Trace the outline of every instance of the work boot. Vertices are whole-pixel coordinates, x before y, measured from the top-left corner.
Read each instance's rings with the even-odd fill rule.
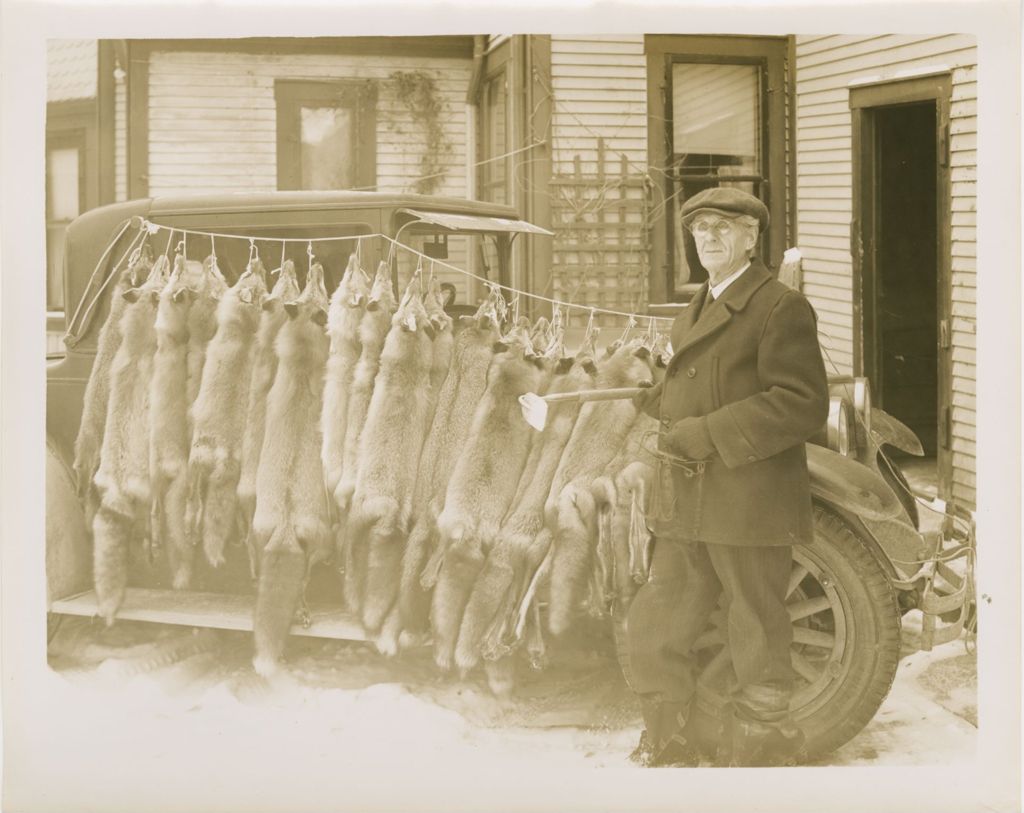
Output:
[[[667,702],[659,704],[656,714],[649,706],[645,711],[647,727],[641,734],[638,745],[630,755],[630,760],[645,767],[698,767],[702,761],[700,752],[687,738],[684,733],[690,703],[677,703]]]
[[[802,730],[787,721],[774,724],[744,718],[732,710],[725,723],[722,742],[718,751],[717,764],[730,767],[773,767],[794,766],[806,759],[806,738]]]

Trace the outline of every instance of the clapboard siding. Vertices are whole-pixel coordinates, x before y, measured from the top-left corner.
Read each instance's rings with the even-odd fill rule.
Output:
[[[575,155],[580,157],[582,173],[590,175],[597,172],[598,137],[603,138],[609,160],[625,154],[632,172],[643,172],[647,164],[647,126],[646,61],[643,35],[572,37],[554,35],[551,39],[551,87],[553,106],[551,131],[553,171],[555,175],[572,173]]]
[[[829,354],[840,372],[852,372],[854,326],[849,228],[852,211],[852,140],[849,92],[851,85],[895,79],[932,70],[951,72],[951,208],[953,389],[954,498],[974,505],[975,431],[976,206],[977,88],[976,50],[973,38],[966,35],[920,36],[918,35],[796,37],[796,159],[799,245],[804,254],[804,289],[818,312],[822,328],[834,343]]]
[[[115,161],[115,200],[120,202],[128,199],[127,161],[127,87],[124,77],[115,78],[115,130],[114,139]]]
[[[155,51],[150,59],[149,168],[149,192],[155,195],[207,191],[265,191],[277,188],[275,79],[369,79],[378,81],[377,128],[377,188],[381,191],[410,191],[421,171],[420,157],[426,138],[424,127],[398,98],[388,80],[393,72],[423,70],[433,76],[445,108],[441,118],[448,149],[441,160],[445,175],[436,194],[466,196],[466,113],[464,100],[473,64],[467,59],[385,56],[292,55],[288,56]]]

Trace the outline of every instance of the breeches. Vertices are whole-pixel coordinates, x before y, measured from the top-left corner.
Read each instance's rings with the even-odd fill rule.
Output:
[[[689,705],[695,693],[697,677],[693,645],[708,626],[710,615],[724,594],[725,623],[721,625],[737,680],[732,700],[742,704],[750,715],[767,720],[786,714],[793,680],[790,650],[793,630],[784,602],[793,558],[790,546],[730,546],[659,537],[655,543],[649,580],[637,593],[626,617],[625,672],[632,689],[643,698],[674,704]]]

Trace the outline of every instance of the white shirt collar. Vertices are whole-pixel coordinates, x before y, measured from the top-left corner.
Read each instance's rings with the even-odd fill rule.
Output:
[[[716,300],[723,294],[727,287],[733,283],[737,279],[750,267],[750,261],[723,281],[715,285],[710,287],[710,294],[712,298]]]

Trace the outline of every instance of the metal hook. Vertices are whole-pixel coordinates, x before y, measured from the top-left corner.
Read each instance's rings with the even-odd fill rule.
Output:
[[[170,247],[172,243],[174,234],[174,229],[170,229],[167,244],[165,248],[165,255],[169,260]]]
[[[627,325],[621,337],[620,341],[624,343],[627,341],[629,333],[637,324],[635,316],[631,314],[628,319]]]
[[[248,263],[253,263],[253,261],[259,258],[258,251],[255,244],[255,238],[250,237],[249,240],[250,245],[249,249],[249,254]]]
[[[283,267],[286,260],[286,253],[287,243],[282,240],[281,245],[281,258],[279,267],[275,270],[270,273],[280,273],[283,271]]]

